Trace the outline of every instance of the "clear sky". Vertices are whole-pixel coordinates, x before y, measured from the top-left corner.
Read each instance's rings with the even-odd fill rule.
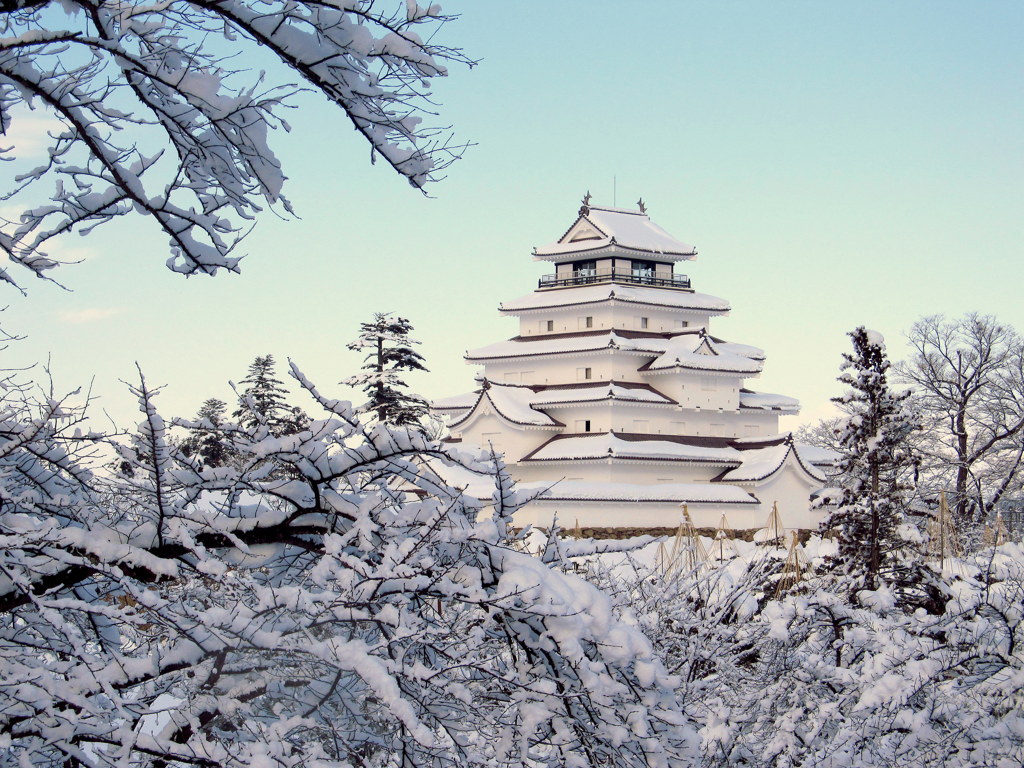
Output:
[[[531,261],[531,247],[554,240],[571,224],[586,190],[598,204],[632,205],[642,195],[654,220],[701,253],[686,269],[698,290],[730,299],[733,314],[712,324],[717,336],[767,349],[766,370],[752,388],[799,397],[807,421],[826,413],[847,331],[862,323],[885,334],[894,358],[903,354],[901,335],[920,315],[982,310],[1024,331],[1024,44],[1024,2],[636,2],[521,0],[504,4],[460,1],[443,6],[462,15],[442,36],[482,62],[472,70],[457,68],[436,89],[441,120],[476,145],[425,198],[383,167],[369,165],[368,151],[343,119],[310,97],[297,102],[291,135],[279,135],[276,146],[290,178],[286,190],[303,219],[287,222],[266,218],[246,242],[243,274],[184,279],[165,270],[166,242],[143,222],[119,223],[65,243],[63,253],[85,259],[62,272],[70,293],[36,281],[26,300],[10,294],[4,327],[28,335],[5,351],[8,368],[49,358],[59,390],[93,382],[100,403],[122,426],[136,419],[122,379],[134,379],[137,361],[152,384],[168,385],[159,403],[165,415],[191,416],[206,397],[231,398],[227,380],[240,380],[256,355],[293,358],[325,391],[344,393],[335,383],[353,372],[359,361],[344,345],[374,311],[394,311],[412,320],[432,373],[411,381],[428,398],[468,391],[474,370],[461,361],[464,350],[516,334],[516,320],[499,318],[496,305],[530,291],[551,265]]]

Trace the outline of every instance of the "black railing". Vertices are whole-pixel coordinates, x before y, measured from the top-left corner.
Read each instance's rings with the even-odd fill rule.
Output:
[[[684,289],[691,289],[690,277],[683,275],[674,275],[667,277],[658,277],[650,274],[627,271],[600,270],[591,272],[577,272],[567,276],[551,275],[542,276],[537,284],[540,289],[549,288],[575,286],[610,282],[614,282]]]

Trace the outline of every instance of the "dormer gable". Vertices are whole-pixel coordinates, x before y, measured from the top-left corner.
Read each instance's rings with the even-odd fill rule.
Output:
[[[585,216],[581,216],[576,222],[565,234],[558,242],[563,243],[575,243],[596,240],[603,240],[609,236]]]

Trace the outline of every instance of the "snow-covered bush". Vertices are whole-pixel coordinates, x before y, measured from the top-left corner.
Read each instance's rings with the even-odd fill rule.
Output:
[[[717,768],[842,767],[875,768],[917,765],[956,768],[985,765],[1008,768],[1024,762],[1024,549],[1012,543],[990,550],[935,576],[945,595],[943,613],[907,609],[888,586],[852,597],[848,585],[822,569],[835,552],[835,542],[812,537],[805,545],[808,562],[819,570],[778,600],[769,586],[784,551],[742,544],[735,559],[664,572],[651,544],[625,561],[607,556],[588,562],[587,573],[611,595],[624,619],[643,629],[679,682],[678,696],[687,714],[699,724],[703,765]],[[587,550],[573,541],[563,550]]]
[[[499,461],[455,456],[412,430],[361,427],[347,403],[325,398],[293,367],[294,374],[322,411],[296,434],[275,437],[263,426],[222,425],[241,457],[236,466],[206,468],[174,448],[144,380],[136,389],[143,417],[137,433],[119,451],[132,470],[106,477],[76,453],[96,437],[74,433],[74,414],[54,400],[42,401],[34,414],[17,390],[10,390],[0,430],[0,765],[390,766],[676,766],[686,764],[693,740],[666,672],[643,632],[616,617],[611,600],[586,582],[515,549],[509,535],[510,517],[521,501]],[[429,468],[440,463],[494,476],[495,494],[488,506],[446,484]]]

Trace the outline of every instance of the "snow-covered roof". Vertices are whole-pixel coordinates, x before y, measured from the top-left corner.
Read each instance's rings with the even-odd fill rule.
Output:
[[[720,314],[730,311],[729,302],[721,298],[701,293],[648,286],[623,284],[611,282],[566,288],[539,290],[498,306],[501,312],[510,314],[611,301],[670,308],[707,314]]]
[[[655,332],[631,331],[609,329],[559,334],[520,336],[468,351],[465,356],[467,360],[472,361],[517,357],[524,357],[589,352],[614,349],[660,355],[670,335]]]
[[[580,210],[577,219],[557,242],[534,248],[535,259],[554,261],[564,260],[559,257],[609,249],[632,251],[669,261],[692,260],[697,256],[694,247],[678,240],[652,221],[644,211],[593,206],[585,204]]]
[[[748,375],[759,373],[763,366],[763,357],[752,358],[729,351],[729,347],[751,350],[761,354],[757,348],[716,343],[700,329],[684,331],[675,335],[611,329],[591,332],[516,337],[468,351],[464,357],[469,363],[500,359],[593,352],[610,349],[649,354],[655,358],[638,369],[646,372],[682,368],[702,371],[735,373]]]
[[[476,401],[468,411],[458,416],[456,421],[450,425],[454,428],[471,417],[478,409],[480,403],[486,400],[500,416],[508,421],[521,426],[558,427],[565,426],[542,411],[536,410],[530,406],[535,392],[529,387],[498,384],[494,382],[485,382],[485,386],[479,393]]]
[[[735,441],[734,445],[741,449],[739,453],[742,461],[740,465],[721,474],[714,480],[722,482],[755,482],[766,479],[780,470],[792,454],[799,465],[810,477],[819,482],[825,482],[826,478],[819,468],[801,456],[799,447],[787,438],[777,444],[743,450],[742,441]]]
[[[818,467],[834,467],[836,463],[841,457],[839,453],[830,449],[801,443],[796,445],[802,459],[806,462],[814,465]]]
[[[552,485],[541,482],[521,483],[517,484],[518,490],[537,491],[549,489],[538,497],[538,501],[593,501],[682,503],[695,504],[705,503],[728,504],[756,504],[760,501],[748,492],[738,487],[722,484],[697,483],[683,484],[656,484],[608,483],[577,481],[560,481]]]
[[[655,372],[678,368],[697,370],[752,374],[759,373],[763,368],[764,353],[757,348],[744,345],[715,342],[712,337],[701,332],[679,334],[665,340],[658,357],[639,369],[646,372]]]
[[[798,399],[778,394],[761,393],[741,388],[739,395],[740,408],[777,411],[794,414],[799,412],[800,406]]]
[[[590,403],[612,399],[623,402],[642,403],[656,405],[675,405],[676,401],[666,396],[647,384],[642,383],[607,381],[596,381],[576,384],[523,386],[487,382],[493,390],[490,402],[508,420],[538,426],[555,425],[559,423],[538,410],[532,414],[523,410],[524,403],[534,410],[580,403]],[[455,424],[462,422],[480,401],[482,390],[475,391],[432,401],[431,408],[455,419]]]
[[[643,459],[701,462],[728,465],[738,465],[741,461],[740,452],[725,445],[725,439],[690,439],[674,436],[603,433],[557,436],[524,457],[521,461],[555,461],[601,459],[613,458],[634,460]]]
[[[541,407],[575,403],[592,402],[611,398],[622,401],[661,404],[676,404],[676,401],[666,396],[647,384],[614,381],[608,382],[599,381],[575,385],[564,385],[533,387],[537,394],[532,402],[533,407]]]
[[[431,402],[431,408],[437,410],[465,410],[474,406],[479,398],[479,390],[470,392],[444,398],[436,399]]]

